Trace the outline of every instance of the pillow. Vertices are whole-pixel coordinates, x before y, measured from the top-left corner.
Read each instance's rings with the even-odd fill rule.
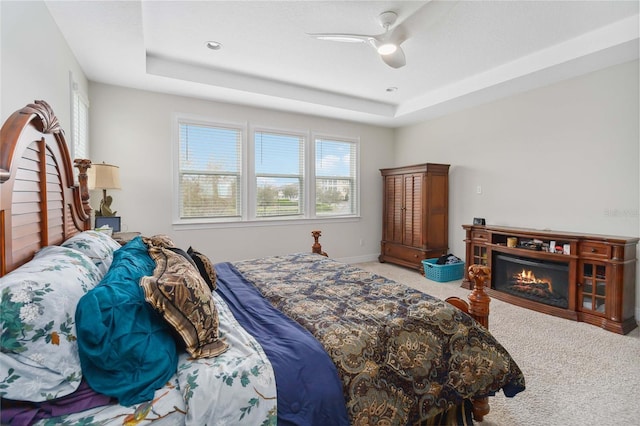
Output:
[[[193,358],[205,358],[217,356],[225,351],[228,347],[227,343],[219,339],[218,333],[219,319],[217,309],[211,292],[195,267],[181,255],[163,247],[151,246],[148,253],[155,260],[156,265],[153,275],[142,277],[139,285],[144,289],[145,299],[157,310],[182,338],[186,349]]]
[[[151,237],[143,237],[143,242],[148,246],[152,246],[168,248],[175,247],[173,240],[168,236],[163,234],[159,234]]]
[[[90,258],[102,273],[101,278],[108,270],[111,264],[113,256],[113,252],[121,247],[119,243],[103,232],[91,231],[85,231],[75,235],[61,244],[61,246],[73,248],[83,253]]]
[[[0,397],[24,401],[39,402],[68,395],[76,390],[82,378],[81,364],[78,356],[76,323],[74,319],[77,302],[85,293],[98,284],[101,273],[89,258],[77,250],[56,246],[48,246],[37,252],[33,259],[0,279],[1,298],[0,305],[2,334],[0,338],[0,376],[3,380],[0,384]]]
[[[197,268],[197,265],[188,253],[181,249],[176,247],[167,247],[167,249],[182,256],[184,258],[195,268]]]
[[[140,277],[152,274],[155,264],[148,254],[146,246],[139,235],[115,252],[112,265],[100,284],[83,296],[78,303],[76,314],[78,338],[78,350],[84,376],[90,386],[98,392],[118,399],[120,404],[127,406],[151,400],[156,390],[162,387],[176,371],[178,355],[171,329],[157,312],[145,301],[143,292],[139,284]]]
[[[209,287],[211,291],[215,291],[216,287],[216,283],[217,277],[215,269],[213,264],[207,256],[203,254],[192,249],[190,246],[187,252],[195,264],[201,275]]]

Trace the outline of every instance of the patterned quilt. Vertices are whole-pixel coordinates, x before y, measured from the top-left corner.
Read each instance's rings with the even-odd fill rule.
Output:
[[[373,425],[377,424],[400,425],[420,423],[472,397],[488,396],[502,390],[509,398],[525,389],[524,376],[510,355],[485,328],[457,309],[445,302],[385,278],[319,255],[304,253],[235,262],[234,266],[278,309],[310,331],[326,349],[336,366],[343,386],[352,425]]]

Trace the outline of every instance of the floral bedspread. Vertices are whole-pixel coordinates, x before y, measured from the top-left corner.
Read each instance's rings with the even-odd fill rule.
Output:
[[[97,359],[99,367],[114,367],[114,358],[108,357],[117,350],[106,338],[113,335],[123,349],[123,362],[129,369],[108,373],[123,378],[124,387],[138,388],[139,376],[146,374],[153,379],[139,393],[143,397],[116,405],[117,396],[98,394],[87,379],[89,371],[96,364],[81,365],[79,348],[82,338],[78,306],[83,297],[107,281],[134,296],[123,300],[121,313],[127,310],[140,313],[147,306],[138,284],[139,276],[152,273],[155,266],[140,236],[123,247],[106,235],[95,231],[85,231],[64,242],[62,246],[49,246],[38,251],[32,260],[0,278],[0,381],[1,423],[13,425],[33,424],[46,425],[132,425],[152,423],[156,425],[276,425],[278,398],[273,367],[262,347],[238,322],[223,299],[215,292],[212,297],[219,316],[218,334],[230,348],[216,357],[193,360],[184,350],[177,350],[170,334],[170,346],[143,346],[152,334],[166,326],[159,315],[151,315],[148,322],[141,316],[132,316],[136,323],[118,322],[112,333],[101,334],[96,346],[107,345],[107,356]],[[97,318],[101,312],[89,309],[84,312]],[[99,334],[95,329],[88,326],[87,333]]]
[[[379,424],[402,425],[422,422],[469,398],[491,395],[500,390],[510,397],[525,389],[525,382],[522,372],[508,353],[485,328],[457,309],[445,302],[385,278],[319,255],[303,253],[236,262],[232,263],[274,306],[307,329],[320,341],[335,363],[342,381],[352,425],[370,425]]]
[[[215,358],[191,359],[185,351],[179,357],[177,372],[164,387],[156,391],[153,400],[129,407],[118,405],[103,406],[81,412],[40,421],[36,425],[142,425],[146,424],[163,425],[237,425],[241,424],[275,426],[277,421],[277,406],[276,385],[272,367],[266,355],[256,340],[239,325],[220,296],[214,293],[220,319],[219,335],[229,344],[229,350]]]
[[[244,330],[233,316],[229,308],[219,295],[213,292],[220,319],[219,336],[230,346],[226,352],[213,358],[191,359],[186,352],[180,355],[177,374],[180,388],[188,410],[185,423],[189,425],[252,425],[275,426],[277,419],[277,394],[275,377],[270,361],[261,346],[249,333]]]

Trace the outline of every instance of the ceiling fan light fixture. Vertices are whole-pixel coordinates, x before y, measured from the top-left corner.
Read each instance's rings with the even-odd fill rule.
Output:
[[[379,15],[378,19],[379,23],[384,29],[384,33],[375,35],[369,34],[329,33],[306,33],[312,37],[321,40],[356,43],[364,43],[370,45],[378,54],[384,63],[393,68],[398,68],[403,67],[406,63],[405,55],[400,45],[405,41],[404,31],[401,27],[399,36],[397,33],[398,27],[391,30],[390,29],[395,23],[398,15],[392,11],[386,11]]]
[[[393,43],[384,43],[377,47],[377,52],[381,55],[387,55],[395,53],[397,50],[397,45]]]

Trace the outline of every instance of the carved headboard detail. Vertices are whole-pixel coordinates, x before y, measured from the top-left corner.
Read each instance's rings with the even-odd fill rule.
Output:
[[[36,101],[12,114],[3,124],[0,135],[0,277],[30,260],[36,251],[45,246],[59,244],[75,234],[90,228],[90,206],[86,171],[90,166],[90,160],[76,160],[75,165],[79,170],[79,185],[74,184],[73,166],[63,131],[55,114],[46,101]]]

